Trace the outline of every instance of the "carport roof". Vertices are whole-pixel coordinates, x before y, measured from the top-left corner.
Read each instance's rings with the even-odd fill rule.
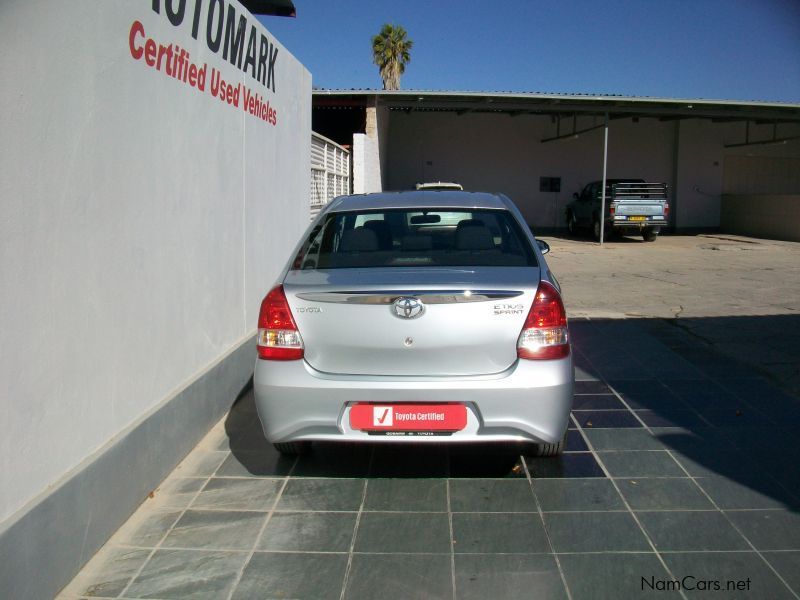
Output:
[[[527,92],[470,92],[415,90],[400,90],[394,91],[351,89],[314,89],[313,94],[314,107],[335,106],[364,106],[371,100],[392,110],[417,111],[448,111],[460,114],[476,112],[483,113],[506,113],[514,116],[523,114],[566,115],[600,115],[608,112],[610,118],[653,117],[665,120],[694,118],[711,119],[717,121],[753,121],[761,123],[800,122],[800,104],[774,102],[642,97],[602,94],[570,94]]]

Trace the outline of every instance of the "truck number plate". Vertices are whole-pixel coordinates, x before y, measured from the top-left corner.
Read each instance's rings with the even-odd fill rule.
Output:
[[[643,216],[631,216],[627,218],[630,221],[645,221],[647,217]]]

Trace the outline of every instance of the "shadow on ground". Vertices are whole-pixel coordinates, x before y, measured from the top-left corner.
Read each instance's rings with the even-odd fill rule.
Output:
[[[775,386],[762,372],[735,359],[721,355],[688,330],[659,319],[632,320],[579,320],[571,323],[575,352],[576,396],[565,455],[554,459],[533,458],[526,445],[394,444],[354,444],[314,443],[311,452],[297,459],[280,455],[263,437],[251,389],[240,395],[225,423],[230,449],[242,469],[252,476],[271,477],[278,476],[358,478],[526,478],[528,470],[532,479],[642,476],[691,478],[720,509],[799,508],[800,450],[795,441],[800,420],[800,400]],[[713,318],[715,328],[750,327],[754,332],[780,330],[797,334],[800,317]],[[655,455],[644,455],[642,451],[668,451],[672,459],[660,466]],[[625,460],[652,460],[650,467],[624,465]],[[693,328],[703,328],[702,319],[691,319]]]

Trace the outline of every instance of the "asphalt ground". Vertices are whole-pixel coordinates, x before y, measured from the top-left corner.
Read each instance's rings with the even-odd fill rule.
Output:
[[[800,448],[796,442],[800,400],[786,389],[788,371],[759,359],[761,348],[797,354],[796,297],[789,288],[798,285],[798,245],[743,240],[665,237],[650,245],[622,239],[601,248],[590,241],[552,238],[549,261],[562,283],[571,323],[576,365],[576,392],[566,451],[559,459],[535,458],[519,446],[359,445],[315,444],[310,454],[297,458],[280,457],[262,437],[250,392],[243,394],[231,410],[63,591],[59,598],[532,598],[800,598]],[[756,348],[755,355],[727,351],[737,339]],[[761,250],[740,249],[750,243],[766,246]]]

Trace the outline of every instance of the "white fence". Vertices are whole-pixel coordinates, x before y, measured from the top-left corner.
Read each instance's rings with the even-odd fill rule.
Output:
[[[350,182],[350,154],[346,149],[332,141],[312,131],[311,150],[310,211],[312,220],[324,206],[332,199],[337,196],[350,193],[351,189]]]

